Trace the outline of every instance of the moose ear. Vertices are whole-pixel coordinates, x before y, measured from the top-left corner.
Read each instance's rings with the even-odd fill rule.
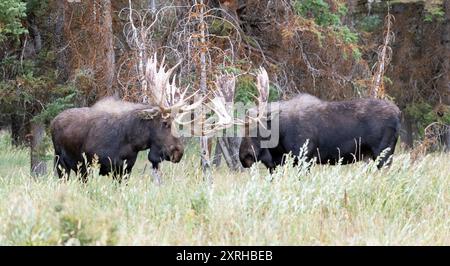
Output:
[[[160,109],[156,107],[151,107],[153,108],[144,109],[139,111],[138,114],[141,119],[150,120],[152,119],[161,113]]]

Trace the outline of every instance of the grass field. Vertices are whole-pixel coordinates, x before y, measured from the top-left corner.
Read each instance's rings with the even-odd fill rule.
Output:
[[[195,147],[187,149],[188,153],[179,164],[163,163],[164,184],[158,187],[152,183],[143,153],[128,183],[120,185],[108,178],[94,174],[86,185],[73,178],[67,182],[62,182],[51,174],[34,181],[29,175],[29,156],[27,150],[12,148],[8,137],[4,133],[0,138],[0,245],[276,245],[450,245],[450,154],[432,154],[412,164],[408,154],[396,154],[392,168],[377,171],[374,163],[360,163],[349,166],[314,166],[309,174],[299,168],[289,167],[280,168],[271,177],[265,169],[256,167],[241,173],[231,173],[225,167],[213,170],[214,184],[210,187],[202,179]]]

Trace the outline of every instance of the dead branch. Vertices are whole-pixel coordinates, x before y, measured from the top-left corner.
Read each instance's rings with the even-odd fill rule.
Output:
[[[383,45],[379,47],[377,54],[378,54],[378,59],[377,63],[373,67],[376,71],[373,77],[372,82],[373,86],[371,92],[371,96],[375,98],[380,98],[384,97],[385,90],[384,87],[384,75],[392,57],[392,49],[389,45],[394,42],[395,36],[392,30],[393,21],[395,21],[395,17],[391,14],[388,6],[388,13],[385,20],[385,27],[384,36],[385,36]]]

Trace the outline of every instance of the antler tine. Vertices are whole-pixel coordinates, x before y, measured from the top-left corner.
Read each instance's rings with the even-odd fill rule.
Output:
[[[218,131],[225,129],[231,126],[237,124],[230,113],[226,103],[231,102],[232,103],[234,98],[235,84],[235,76],[230,74],[223,74],[225,75],[216,76],[215,84],[216,90],[213,94],[214,97],[210,100],[207,106],[216,114],[217,120],[213,117],[208,118],[205,122],[205,134],[211,134]]]
[[[253,114],[250,110],[247,116],[250,124],[256,123],[261,124],[265,116],[267,104],[269,96],[269,80],[267,72],[264,67],[260,67],[256,73],[257,75],[256,80],[256,84],[258,95],[254,97],[257,101],[257,108],[253,110]]]
[[[207,97],[208,96],[203,96],[205,97],[202,97],[198,100],[191,104],[182,106],[181,109],[184,112],[193,110],[197,108],[201,105],[202,105],[204,101]],[[186,101],[196,96],[198,92],[198,91],[191,95],[187,98],[184,100]]]
[[[267,72],[264,67],[260,67],[259,71],[257,73],[257,89],[259,94],[258,99],[258,104],[266,103],[268,101],[269,91],[269,80]]]
[[[218,124],[224,126],[231,125],[233,124],[233,120],[227,109],[225,98],[221,95],[217,95],[210,101],[211,105],[211,109],[218,115],[219,121],[218,119]]]
[[[216,114],[202,121],[199,121],[202,130],[202,134],[209,135],[237,124],[244,126],[245,122],[233,118],[232,112],[227,104],[229,102],[233,103],[235,87],[235,76],[230,74],[215,76],[215,83],[216,90],[213,92],[187,107],[182,108],[182,111],[189,111],[198,107],[207,97],[209,100],[205,106]],[[182,124],[188,124],[194,122],[191,120],[187,122],[177,120],[177,123]],[[186,100],[196,95],[200,91],[196,91],[195,93],[189,96]],[[182,114],[184,117],[185,113]]]
[[[163,111],[170,111],[172,105],[174,105],[177,99],[177,93],[179,93],[179,90],[176,84],[176,75],[173,76],[171,81],[170,79],[174,71],[181,63],[181,60],[173,67],[166,71],[165,56],[163,58],[159,67],[158,68],[157,52],[152,57],[148,59],[145,68],[145,75],[149,85],[151,86],[151,91],[149,91],[153,103],[158,105]],[[183,93],[181,98],[185,97]]]

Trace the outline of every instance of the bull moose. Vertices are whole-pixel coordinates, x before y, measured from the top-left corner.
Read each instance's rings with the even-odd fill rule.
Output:
[[[179,64],[167,71],[165,70],[164,59],[158,68],[156,54],[145,65],[145,81],[150,87],[143,92],[151,91],[151,95],[143,94],[151,104],[141,104],[128,102],[112,97],[108,97],[99,101],[91,107],[74,108],[63,111],[51,122],[51,131],[55,154],[55,165],[58,175],[62,178],[64,170],[69,176],[71,170],[80,173],[82,178],[86,177],[87,166],[97,155],[101,175],[106,175],[112,172],[114,176],[121,176],[131,171],[139,151],[149,149],[148,158],[152,165],[155,172],[156,182],[160,182],[158,171],[160,162],[166,160],[176,163],[180,161],[183,155],[184,148],[180,139],[172,134],[172,123],[178,115],[182,115],[202,104],[202,99],[189,105],[187,100],[196,94],[186,97],[187,88],[180,90],[175,83],[175,78],[170,79],[173,71]]]
[[[257,161],[261,161],[264,165],[272,171],[275,167],[284,163],[285,154],[291,153],[295,156],[299,154],[301,148],[308,139],[307,150],[305,155],[307,159],[313,159],[320,164],[346,164],[358,161],[368,157],[374,160],[386,150],[385,155],[379,159],[378,168],[390,163],[389,157],[393,154],[399,134],[400,120],[400,109],[390,101],[375,99],[359,99],[333,102],[325,101],[308,94],[300,94],[292,99],[280,102],[277,110],[279,126],[279,141],[276,147],[267,148],[261,147],[262,135],[260,130],[271,130],[260,128],[254,137],[247,136],[243,138],[240,147],[239,155],[242,165],[247,168]],[[270,115],[266,115],[268,119],[268,127],[271,123]],[[293,163],[299,162],[297,157]]]
[[[112,173],[116,176],[130,173],[135,162],[139,151],[149,149],[148,158],[154,168],[158,168],[159,163],[165,159],[175,163],[179,162],[183,155],[183,145],[180,139],[175,137],[171,133],[172,118],[160,116],[160,110],[157,106],[132,103],[109,97],[98,102],[91,107],[77,108],[68,109],[58,115],[51,123],[51,131],[55,154],[55,164],[59,177],[63,175],[63,170],[69,175],[71,170],[78,172],[85,178],[87,169],[85,162],[91,162],[95,155],[97,156],[101,175]]]

